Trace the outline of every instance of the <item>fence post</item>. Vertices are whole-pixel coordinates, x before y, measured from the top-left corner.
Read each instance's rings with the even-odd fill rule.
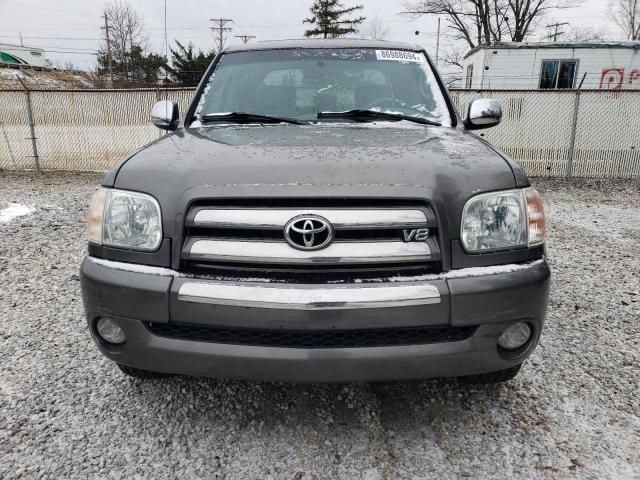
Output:
[[[581,92],[578,88],[574,101],[574,106],[570,140],[568,157],[567,162],[567,166],[565,176],[569,178],[572,177],[573,164],[574,158],[578,116]]]
[[[157,83],[155,87],[156,89],[156,102],[158,102],[162,100],[161,93],[161,91],[157,85]],[[165,131],[158,129],[158,138],[162,138],[164,135],[168,134],[168,131]]]
[[[28,118],[30,131],[33,155],[35,162],[37,173],[39,174],[43,173],[41,171],[38,152],[37,147],[37,143],[35,133],[35,126],[33,118],[32,105],[29,89],[19,76],[18,78],[23,87],[25,91],[27,107]]]

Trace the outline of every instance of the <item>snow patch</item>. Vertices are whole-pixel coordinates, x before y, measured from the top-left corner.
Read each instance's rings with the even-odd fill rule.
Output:
[[[32,70],[10,70],[0,69],[0,89],[4,88],[17,89],[23,90],[21,80],[31,88],[39,88],[59,90],[73,88],[96,88],[93,82],[86,73],[49,70],[40,71]]]
[[[215,70],[209,78],[207,83],[201,94],[195,111],[195,115],[197,118],[198,124],[199,122],[201,115],[203,109],[206,97],[213,84],[216,75]],[[217,69],[219,65],[215,67]],[[219,64],[223,61],[221,60]]]
[[[352,281],[356,284],[373,283],[415,282],[477,277],[514,272],[534,268],[545,261],[541,259],[532,262],[520,264],[512,264],[483,267],[476,267],[454,270],[446,273],[409,276],[397,276],[385,278],[356,279]],[[105,267],[123,271],[161,276],[181,278],[191,278],[226,281],[270,283],[278,281],[267,278],[237,278],[222,276],[212,276],[200,275],[196,276],[175,271],[167,268],[119,262],[92,257],[87,257],[97,264]],[[327,282],[333,284],[347,283],[339,280]]]
[[[409,276],[398,276],[383,278],[355,279],[353,283],[377,283],[388,282],[392,283],[399,282],[410,282],[431,281],[452,279],[477,277],[514,272],[536,267],[545,261],[541,259],[532,262],[520,264],[511,264],[482,267],[475,267],[453,270],[440,274],[428,274]]]
[[[398,121],[396,120],[375,120],[377,121],[359,123],[345,122],[319,122],[313,126],[317,126],[327,128],[334,128],[338,127],[342,128],[363,129],[389,128],[398,129],[424,129],[425,125],[405,120]]]
[[[154,275],[161,276],[179,276],[179,273],[173,270],[161,267],[150,266],[138,264],[126,263],[107,260],[94,257],[86,257],[91,259],[95,264],[114,269],[124,271]]]
[[[10,203],[9,206],[1,210],[0,211],[0,223],[7,223],[18,217],[24,216],[28,215],[33,212],[33,209],[25,205],[14,203]]]
[[[433,97],[436,107],[435,111],[430,113],[435,116],[440,123],[444,126],[450,127],[451,123],[449,117],[449,110],[439,85],[429,64],[427,63],[421,63],[420,66],[424,72],[427,83],[433,93]]]
[[[448,279],[461,278],[465,278],[498,274],[509,273],[525,270],[530,268],[534,268],[545,261],[541,259],[533,262],[521,264],[511,264],[494,266],[480,267],[475,267],[453,270],[444,274],[444,278]]]
[[[229,281],[256,282],[269,283],[273,280],[266,278],[238,278],[222,276],[199,275],[197,276],[190,274],[182,273],[168,268],[129,263],[120,262],[97,258],[98,257],[87,257],[96,264],[106,267],[122,271],[152,275],[179,278],[194,278],[210,280]]]

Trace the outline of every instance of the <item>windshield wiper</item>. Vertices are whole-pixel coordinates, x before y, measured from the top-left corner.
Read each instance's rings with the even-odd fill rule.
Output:
[[[356,109],[342,112],[320,112],[316,115],[318,119],[326,118],[327,119],[350,119],[356,121],[368,121],[377,120],[398,121],[405,120],[422,124],[436,126],[441,126],[441,123],[431,120],[425,118],[406,115],[399,113],[394,113],[375,110],[363,109]]]
[[[223,121],[242,124],[255,123],[286,123],[300,125],[307,125],[308,122],[292,118],[241,112],[231,112],[229,113],[217,113],[207,114],[201,117],[201,121],[204,123]]]

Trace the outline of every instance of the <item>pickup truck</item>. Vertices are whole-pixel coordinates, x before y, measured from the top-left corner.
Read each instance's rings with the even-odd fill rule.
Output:
[[[542,200],[519,165],[472,132],[497,125],[503,114],[498,102],[488,99],[475,99],[461,118],[425,49],[415,45],[376,41],[336,39],[264,42],[230,47],[216,55],[182,118],[176,103],[160,100],[151,111],[152,123],[169,132],[121,161],[107,173],[89,206],[88,252],[81,265],[82,294],[90,333],[99,350],[130,376],[145,378],[176,374],[288,382],[341,382],[456,377],[473,382],[495,382],[513,379],[540,339],[548,302],[550,273],[545,254],[545,221]]]

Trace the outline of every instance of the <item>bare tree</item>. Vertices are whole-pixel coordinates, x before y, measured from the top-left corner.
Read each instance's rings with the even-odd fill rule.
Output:
[[[87,78],[91,81],[91,88],[103,89],[108,88],[112,88],[112,85],[107,76],[96,67],[93,71],[89,71],[87,74]]]
[[[447,49],[446,48],[444,56],[444,61],[443,59],[445,65],[454,66],[462,69],[463,67],[464,58],[466,51],[462,49],[454,47],[451,47]]]
[[[489,11],[484,8],[487,3],[483,0],[417,0],[406,3],[406,13],[414,17],[418,17],[425,14],[442,15],[446,17],[449,29],[453,31],[454,38],[466,42],[471,49],[479,44],[500,40],[502,29],[492,32],[491,28],[495,22],[488,19]],[[504,15],[500,14],[500,18],[504,18]]]
[[[454,32],[454,37],[465,42],[471,48],[483,43],[491,43],[506,40],[521,42],[531,35],[537,26],[537,22],[552,11],[577,7],[583,0],[409,0],[406,6],[406,13],[415,17],[426,14],[446,16],[449,28]]]
[[[127,0],[112,0],[104,6],[104,14],[107,18],[109,29],[109,37],[111,45],[111,50],[114,62],[124,62],[131,51],[134,47],[140,47],[141,50],[146,50],[148,43],[148,38],[144,32],[144,21],[142,17]]]
[[[564,33],[559,37],[561,42],[562,41],[570,43],[581,42],[600,41],[604,40],[607,36],[606,28],[596,29],[592,27],[571,27],[568,32]],[[543,41],[548,40],[550,36],[554,33],[552,26],[548,26],[545,31],[540,36],[540,40]]]
[[[582,4],[583,0],[507,0],[507,9],[506,14],[509,20],[507,23],[509,34],[512,41],[519,42],[523,41],[534,31],[537,26],[537,22],[553,11],[570,9],[577,7]],[[492,0],[497,4],[500,0]]]
[[[607,13],[608,17],[623,31],[628,40],[635,41],[640,40],[640,0],[610,0],[609,5],[609,9]]]
[[[388,33],[388,29],[382,20],[378,17],[373,17],[368,23],[368,27],[366,33],[361,38],[368,38],[376,40],[384,40]]]
[[[144,31],[144,18],[139,14],[128,0],[110,0],[105,5],[103,12],[103,17],[105,24],[103,28],[104,41],[98,50],[97,59],[98,66],[97,75],[109,74],[110,79],[127,82],[136,81],[143,76],[150,76],[140,73],[144,70],[150,72],[160,63],[160,56],[146,53],[148,45],[148,38]]]
[[[66,62],[60,61],[55,61],[54,63],[55,67],[59,70],[68,71],[73,71],[80,70],[70,61],[64,61]]]

